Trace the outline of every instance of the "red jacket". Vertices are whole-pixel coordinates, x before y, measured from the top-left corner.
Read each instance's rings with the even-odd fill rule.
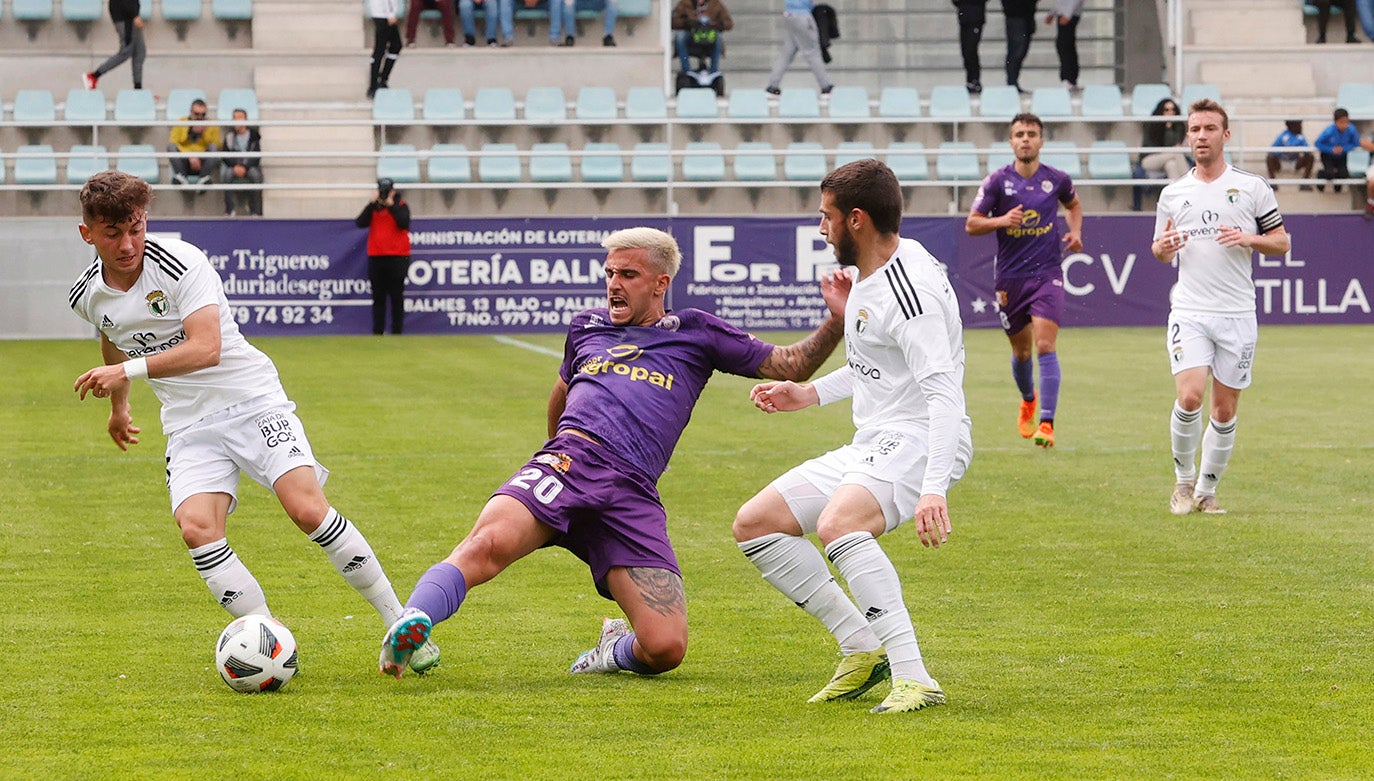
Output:
[[[383,208],[372,202],[367,205],[355,220],[357,227],[369,227],[367,246],[367,256],[409,256],[411,252],[409,233],[410,215],[408,206],[401,200],[397,200],[392,206]]]

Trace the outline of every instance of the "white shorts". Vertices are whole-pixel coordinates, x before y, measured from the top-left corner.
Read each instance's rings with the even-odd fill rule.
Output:
[[[1257,341],[1257,321],[1254,315],[1234,317],[1182,314],[1170,312],[1166,334],[1166,346],[1173,375],[1197,367],[1209,367],[1214,378],[1223,385],[1242,391],[1251,384],[1253,363]]]
[[[295,404],[283,398],[265,397],[241,403],[206,417],[169,435],[166,452],[168,485],[173,513],[190,496],[205,493],[225,493],[231,496],[230,514],[237,505],[236,493],[241,472],[270,490],[277,479],[294,468],[307,465],[315,468],[317,480],[323,487],[329,471],[317,463],[301,422],[294,413]]]
[[[770,483],[783,497],[805,534],[815,534],[820,514],[840,485],[859,485],[869,490],[882,508],[888,533],[911,519],[920,498],[928,451],[925,433],[894,429],[882,431],[867,445],[849,444],[802,463]],[[971,459],[971,449],[961,440],[951,486],[963,476]]]

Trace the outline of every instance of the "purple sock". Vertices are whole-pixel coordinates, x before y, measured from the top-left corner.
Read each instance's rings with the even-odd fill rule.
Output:
[[[444,621],[458,611],[467,593],[467,585],[461,571],[456,567],[446,562],[440,562],[432,567],[420,578],[405,606],[407,609],[414,608],[424,611],[434,624]]]
[[[1013,356],[1011,360],[1013,377],[1024,401],[1030,401],[1034,399],[1034,386],[1033,365],[1031,360],[1019,361]]]
[[[1040,374],[1040,420],[1054,422],[1061,379],[1060,365],[1057,358],[1057,353],[1039,354],[1038,359]]]
[[[656,675],[658,672],[637,658],[633,652],[633,643],[636,635],[632,633],[619,638],[613,647],[613,655],[617,666],[624,670],[630,671],[642,675]]]

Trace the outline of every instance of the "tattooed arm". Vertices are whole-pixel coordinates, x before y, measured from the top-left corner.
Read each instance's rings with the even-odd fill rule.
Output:
[[[821,291],[830,313],[824,322],[809,336],[791,345],[777,346],[759,367],[758,373],[763,379],[805,381],[825,362],[843,337],[843,325],[844,309],[852,283],[848,274],[842,270],[825,274],[820,281]]]

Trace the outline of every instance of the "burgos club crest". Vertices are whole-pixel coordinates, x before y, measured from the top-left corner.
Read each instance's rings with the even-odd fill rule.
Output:
[[[1237,204],[1240,197],[1239,191],[1235,188],[1226,190],[1226,198],[1229,204]]]
[[[155,290],[146,295],[146,301],[149,312],[156,317],[163,317],[170,311],[170,302],[164,293],[160,290]]]
[[[855,327],[856,333],[862,334],[866,330],[869,317],[869,314],[866,309],[860,308],[856,318]]]

